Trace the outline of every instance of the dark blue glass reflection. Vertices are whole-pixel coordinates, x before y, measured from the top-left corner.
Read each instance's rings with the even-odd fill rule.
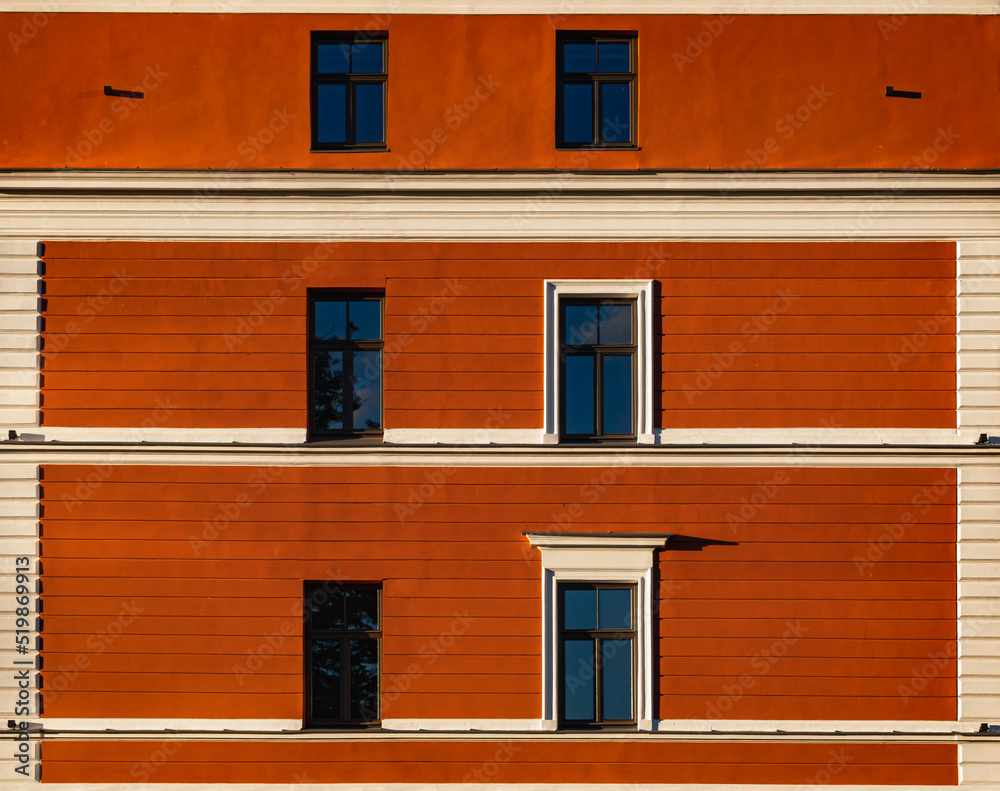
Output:
[[[632,355],[608,355],[603,358],[602,405],[603,430],[605,434],[632,434]]]
[[[314,399],[313,408],[314,428],[318,430],[341,430],[344,426],[344,396],[343,355],[342,351],[315,350],[313,359]]]
[[[376,143],[384,141],[384,102],[383,97],[384,87],[383,83],[356,83],[355,88],[356,114],[355,124],[356,128],[356,143]]]
[[[589,345],[598,343],[598,327],[599,311],[596,305],[571,305],[565,305],[564,312],[565,329],[564,342],[570,345]]]
[[[331,597],[331,606],[342,608],[344,612],[341,628],[364,630],[379,630],[378,595],[378,590],[370,587],[335,591]],[[313,628],[317,628],[314,623]]]
[[[600,42],[598,46],[598,72],[603,73],[627,73],[631,71],[630,54],[629,55],[630,45],[626,42]]]
[[[350,46],[347,42],[317,45],[317,71],[322,74],[345,74],[350,72]]]
[[[353,720],[373,720],[378,718],[378,644],[376,640],[351,640],[349,649],[350,661],[350,685],[349,718]]]
[[[354,340],[381,340],[381,309],[380,302],[375,300],[351,300],[349,306],[350,316],[349,339]]]
[[[628,720],[632,718],[632,642],[627,640],[606,640],[603,644],[602,693],[602,702],[603,716],[605,720]]]
[[[590,640],[564,640],[564,681],[563,685],[564,717],[568,720],[593,720],[595,716],[595,688],[594,643]]]
[[[346,99],[347,86],[343,84],[318,84],[317,89],[317,143],[346,143],[347,118]]]
[[[564,629],[570,630],[583,629],[593,629],[597,627],[597,591],[593,589],[586,589],[580,590],[563,588],[562,593],[562,611],[564,615]]]
[[[597,65],[595,44],[591,42],[565,42],[563,46],[563,73],[590,73],[596,71]]]
[[[338,640],[313,639],[311,643],[311,715],[314,720],[336,720],[340,718],[341,678],[340,644]]]
[[[605,344],[632,344],[632,304],[618,304],[616,305],[604,305],[600,307],[600,343]]]
[[[347,304],[345,300],[323,301],[317,300],[314,304],[314,338],[318,340],[345,340],[347,336]]]
[[[384,69],[383,50],[383,42],[365,42],[353,44],[353,52],[352,73],[382,73]]]
[[[591,84],[568,83],[563,85],[563,141],[567,143],[593,143],[593,123],[594,119],[593,96],[593,88]]]
[[[631,629],[632,600],[631,589],[601,589],[599,599],[599,628],[604,629]]]
[[[578,434],[589,435],[595,433],[595,405],[594,356],[572,355],[565,358],[564,408],[565,420],[565,433],[573,435]]]
[[[628,83],[602,83],[601,88],[601,138],[603,142],[628,142],[631,138],[630,86]]]
[[[355,430],[374,429],[381,429],[381,352],[377,350],[353,351],[353,398],[353,426]]]

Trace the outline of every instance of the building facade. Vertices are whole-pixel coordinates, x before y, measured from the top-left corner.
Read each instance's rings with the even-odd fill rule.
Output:
[[[916,8],[753,2],[705,10],[674,2],[619,4],[373,3],[329,10],[311,2],[177,3],[161,7],[72,0],[56,8],[15,5],[0,16],[0,207],[3,524],[8,743],[0,784],[48,783],[95,789],[170,782],[188,788],[318,785],[344,788],[629,785],[639,788],[987,788],[1000,782],[1000,669],[999,414],[1000,262],[998,11],[995,3],[935,2]]]

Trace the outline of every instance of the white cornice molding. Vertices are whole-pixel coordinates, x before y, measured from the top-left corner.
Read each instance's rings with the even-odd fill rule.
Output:
[[[810,173],[457,173],[439,174],[276,172],[271,173],[0,171],[0,239],[224,241],[630,241],[784,241],[995,240],[1000,234],[1000,173]]]
[[[998,14],[998,0],[924,0],[903,4],[896,0],[725,0],[709,4],[695,0],[551,0],[539,3],[532,0],[400,0],[345,1],[332,4],[323,0],[62,0],[57,4],[48,5],[38,0],[8,0],[5,10],[15,12],[44,12],[56,7],[61,12],[114,13],[208,13],[216,14],[293,13],[396,15],[428,15],[451,14],[492,15],[507,14],[546,15],[559,19],[586,14],[701,14],[830,14],[843,15],[860,14],[919,15],[948,14]]]

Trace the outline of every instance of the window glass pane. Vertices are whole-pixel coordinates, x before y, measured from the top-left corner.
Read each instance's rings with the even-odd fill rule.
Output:
[[[603,433],[608,434],[632,434],[632,355],[610,355],[603,358],[603,380],[602,384],[603,408]]]
[[[345,624],[344,619],[344,598],[342,592],[330,586],[317,586],[308,590],[307,600],[308,616],[307,620],[309,629],[313,631],[343,629]]]
[[[379,630],[378,603],[378,591],[373,588],[356,588],[340,591],[338,595],[344,599],[346,606],[346,628],[364,630]]]
[[[593,125],[594,119],[593,96],[593,88],[591,84],[568,83],[563,85],[563,141],[567,143],[593,143]]]
[[[342,340],[347,338],[347,304],[345,300],[327,301],[318,301],[314,302],[314,338],[320,340]]]
[[[346,143],[346,84],[318,84],[317,89],[317,143]]]
[[[631,138],[630,84],[626,83],[601,83],[601,142],[628,142]]]
[[[353,720],[373,720],[378,718],[378,641],[370,639],[350,641],[350,688],[349,717]]]
[[[340,709],[340,678],[341,674],[340,651],[340,640],[313,639],[311,643],[311,715],[314,720],[339,720],[341,716]]]
[[[379,41],[353,43],[353,56],[352,73],[383,73],[383,43]]]
[[[381,340],[381,306],[379,301],[373,300],[351,300],[349,306],[349,324],[348,328],[350,340]]]
[[[608,640],[603,642],[602,693],[603,719],[632,719],[632,644],[630,640]]]
[[[600,305],[600,340],[602,344],[632,344],[632,304],[621,304],[619,305]]]
[[[356,105],[355,110],[356,142],[361,143],[375,143],[384,141],[384,122],[383,83],[356,83],[355,88],[355,97]]]
[[[585,356],[574,355],[565,357],[564,400],[565,434],[595,434],[594,356]]]
[[[565,343],[572,345],[586,345],[598,343],[598,329],[599,309],[597,305],[566,305],[564,309],[565,327]]]
[[[631,629],[631,609],[632,599],[630,590],[622,589],[601,589],[599,596],[599,628],[604,629]]]
[[[349,72],[350,45],[345,42],[340,43],[317,44],[317,72],[324,74],[345,74]]]
[[[631,72],[631,67],[629,53],[630,45],[626,42],[603,42],[598,44],[598,71],[602,73],[615,72]]]
[[[353,359],[354,368],[353,383],[353,430],[377,429],[381,428],[381,352],[376,349],[366,351],[355,351]]]
[[[563,73],[590,73],[596,71],[596,50],[594,42],[565,42],[563,46]]]
[[[595,689],[594,644],[592,640],[564,640],[564,674],[563,693],[565,720],[593,720],[595,716]]]
[[[314,368],[314,415],[314,428],[320,430],[338,430],[343,428],[344,417],[343,362],[343,353],[339,351],[314,350],[313,364]]]
[[[564,623],[563,628],[568,630],[583,629],[593,629],[597,627],[597,591],[593,589],[580,590],[563,588],[562,593],[562,609],[564,616]]]

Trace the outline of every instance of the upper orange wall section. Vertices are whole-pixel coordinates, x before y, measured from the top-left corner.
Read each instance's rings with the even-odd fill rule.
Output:
[[[0,168],[377,169],[549,169],[996,168],[1000,162],[1000,110],[997,57],[1000,46],[1000,17],[910,16],[902,25],[874,16],[571,16],[554,22],[545,16],[463,16],[54,14],[34,37],[0,48]],[[639,51],[638,151],[576,152],[555,150],[555,24],[561,29],[637,30]],[[388,153],[310,153],[309,90],[310,30],[387,30],[389,34]],[[2,41],[23,25],[23,14],[0,14]],[[146,91],[142,100],[104,96],[104,86]],[[885,97],[889,86],[923,92],[920,100]]]

